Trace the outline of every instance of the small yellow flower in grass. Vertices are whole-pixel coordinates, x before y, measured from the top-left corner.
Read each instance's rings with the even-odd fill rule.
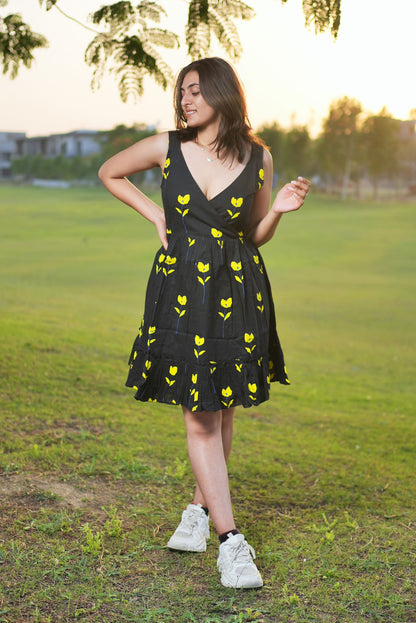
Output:
[[[180,296],[182,295],[178,295],[177,299],[179,304],[182,305],[186,305],[187,301],[187,299],[186,295]]]
[[[222,389],[221,393],[222,393],[223,396],[227,398],[231,396],[232,394],[232,390],[229,386],[226,388]]]
[[[223,236],[222,232],[214,228],[212,228],[211,231],[211,233],[214,238],[219,238]]]
[[[203,345],[205,341],[204,337],[201,337],[197,335],[195,335],[195,343],[197,346],[201,346]]]
[[[232,261],[231,264],[231,268],[235,271],[240,271],[242,266],[241,262]]]
[[[170,366],[169,370],[169,374],[173,376],[175,376],[176,375],[178,370],[177,366]]]
[[[254,383],[248,383],[248,388],[250,392],[255,393],[257,390],[257,385]]]
[[[254,337],[253,333],[245,333],[244,338],[246,343],[251,343],[253,341]]]
[[[229,308],[232,306],[232,297],[227,298],[229,299],[221,299],[221,306],[228,309]]]
[[[182,205],[186,205],[189,203],[190,199],[190,195],[188,194],[187,194],[183,196],[182,195],[178,195],[178,202]]]
[[[209,271],[209,263],[204,264],[203,262],[199,261],[197,265],[198,271],[204,273],[205,273]]]

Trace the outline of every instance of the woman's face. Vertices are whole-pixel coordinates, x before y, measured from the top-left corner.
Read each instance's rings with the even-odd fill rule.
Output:
[[[193,70],[186,74],[181,87],[181,102],[182,108],[186,117],[188,127],[197,127],[206,126],[217,121],[218,117],[218,113],[207,103],[200,92],[199,83],[199,77],[197,72]]]

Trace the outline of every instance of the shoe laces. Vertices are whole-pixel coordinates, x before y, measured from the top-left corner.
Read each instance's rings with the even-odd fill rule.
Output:
[[[201,518],[201,515],[198,509],[189,509],[185,514],[184,518],[182,518],[182,524],[183,528],[187,529],[191,533],[198,524]]]
[[[234,562],[240,565],[252,564],[254,559],[256,558],[254,550],[252,546],[248,544],[246,540],[242,540],[237,544],[232,547],[232,558]]]

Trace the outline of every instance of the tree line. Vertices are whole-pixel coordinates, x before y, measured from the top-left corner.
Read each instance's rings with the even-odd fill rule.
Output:
[[[399,190],[405,188],[408,193],[416,194],[416,110],[411,111],[409,121],[396,120],[384,107],[378,114],[364,113],[360,101],[345,96],[331,103],[327,117],[323,120],[321,132],[316,138],[312,138],[307,126],[295,126],[288,129],[281,128],[276,122],[264,125],[257,131],[269,147],[273,156],[275,169],[284,182],[296,175],[301,171],[313,178],[320,189],[339,194],[344,198],[350,193],[360,196],[361,187],[365,181],[372,185],[373,195],[377,199],[381,183],[387,183]]]

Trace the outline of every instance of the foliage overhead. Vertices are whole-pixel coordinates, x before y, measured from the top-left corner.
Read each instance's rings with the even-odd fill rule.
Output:
[[[39,34],[33,32],[27,24],[23,22],[20,14],[11,14],[3,18],[0,18],[0,61],[3,66],[3,74],[9,74],[10,78],[14,79],[17,75],[21,64],[30,69],[33,58],[34,60],[33,51],[37,48],[48,46],[46,38]],[[6,4],[2,2],[3,7]]]
[[[97,87],[105,72],[115,75],[122,100],[143,94],[145,76],[149,76],[165,90],[172,79],[172,72],[159,49],[179,47],[179,35],[157,26],[163,19],[167,21],[168,16],[164,8],[157,1],[143,0],[138,4],[125,0],[102,6],[89,16],[94,26],[99,28],[86,50],[85,62],[93,68],[92,88]],[[240,57],[243,50],[236,24],[236,20],[249,20],[255,16],[254,9],[241,0],[186,0],[188,4],[188,18],[185,27],[185,40],[189,57],[193,60],[209,55],[213,37],[217,40],[227,56],[234,61]],[[21,64],[29,68],[34,57],[33,53],[37,48],[47,46],[48,42],[44,36],[32,31],[19,14],[11,14],[5,17],[0,16],[0,63],[3,67],[3,73],[14,79],[17,75]],[[341,13],[341,0],[302,0],[306,27],[313,26],[316,33],[329,30],[336,39],[340,25]],[[70,19],[79,22],[65,13],[59,6],[59,0],[39,0],[39,4],[48,11],[54,8]],[[6,7],[9,0],[0,0],[0,7]],[[289,0],[280,0],[284,4]]]
[[[171,70],[157,50],[157,46],[168,48],[174,48],[178,43],[178,37],[173,33],[163,29],[148,26],[147,19],[157,24],[166,13],[158,3],[145,1],[134,7],[131,2],[123,0],[114,4],[103,6],[91,15],[93,24],[106,28],[105,32],[97,34],[88,46],[85,55],[86,63],[94,67],[92,86],[97,87],[106,69],[117,76],[121,100],[126,101],[130,95],[142,95],[144,90],[143,82],[146,75],[150,75],[157,83],[165,89],[172,77]]]

